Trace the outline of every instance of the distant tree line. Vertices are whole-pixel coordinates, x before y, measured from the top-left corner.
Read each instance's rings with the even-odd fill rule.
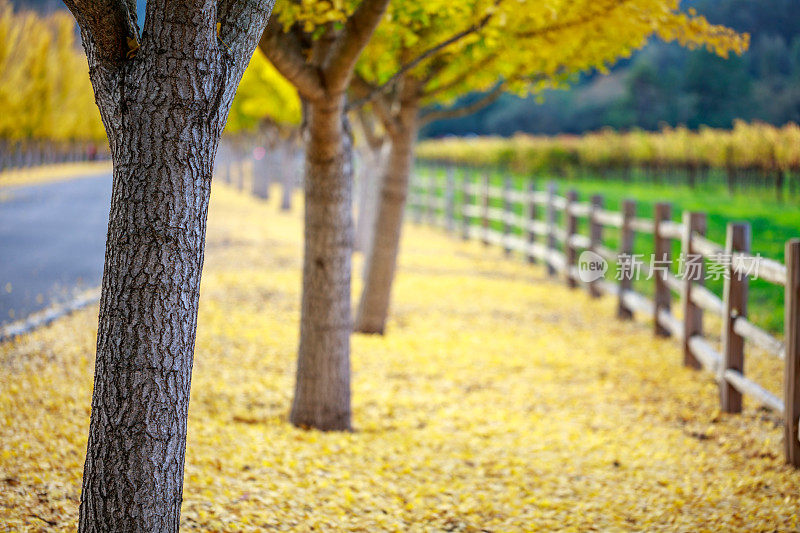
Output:
[[[702,127],[695,132],[684,127],[664,128],[658,132],[633,131],[621,133],[608,128],[579,136],[564,134],[553,136],[535,136],[520,134],[510,138],[501,137],[429,139],[418,144],[417,157],[423,161],[445,164],[506,168],[528,175],[553,175],[567,178],[588,176],[627,181],[643,181],[670,183],[684,183],[691,187],[716,183],[711,174],[723,178],[730,193],[746,188],[773,188],[779,201],[783,199],[786,187],[794,195],[797,191],[797,178],[800,173],[800,125],[790,123],[780,128],[763,123],[746,123],[737,120],[730,131]]]

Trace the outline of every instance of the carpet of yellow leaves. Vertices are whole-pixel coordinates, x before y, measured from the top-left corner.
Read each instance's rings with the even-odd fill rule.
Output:
[[[182,521],[185,530],[226,531],[270,530],[435,531],[589,530],[762,531],[798,529],[800,473],[783,466],[779,420],[748,402],[744,415],[719,414],[716,389],[708,377],[681,367],[677,342],[652,338],[649,323],[615,321],[612,299],[594,300],[546,279],[541,269],[503,258],[502,253],[452,239],[435,230],[407,227],[388,336],[353,338],[354,433],[345,434],[298,430],[287,424],[297,341],[302,229],[298,215],[278,214],[276,207],[218,187],[212,201],[192,392]],[[97,308],[72,315],[0,349],[0,521],[7,530],[71,530],[75,528],[89,413]],[[748,366],[773,390],[780,386],[780,365],[754,356]]]

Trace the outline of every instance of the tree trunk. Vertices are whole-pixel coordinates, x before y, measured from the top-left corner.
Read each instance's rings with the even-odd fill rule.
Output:
[[[383,179],[373,234],[366,255],[364,283],[356,319],[355,332],[383,334],[385,328],[400,242],[403,219],[410,175],[414,154],[413,150],[418,128],[417,120],[418,106],[416,99],[411,98],[401,102],[397,129],[391,137],[391,145]]]
[[[382,184],[380,180],[383,176],[386,156],[385,151],[386,147],[385,143],[376,149],[366,148],[360,175],[359,192],[357,196],[357,218],[355,234],[355,250],[365,252],[371,242],[377,213],[379,208],[378,201]]]
[[[265,155],[259,160],[255,160],[252,178],[252,187],[251,192],[258,198],[265,200],[269,200],[270,190],[270,178],[268,166],[269,164],[269,158]]]
[[[110,143],[113,166],[113,183],[100,306],[92,409],[79,515],[79,531],[179,531],[190,386],[207,214],[215,153],[235,91],[272,6],[242,2],[233,7],[226,3],[225,14],[239,19],[222,19],[222,37],[230,44],[226,50],[218,45],[215,8],[150,1],[142,46],[127,57],[109,44],[120,28],[116,25],[101,26],[120,14],[99,4],[71,1],[67,4],[80,22],[96,99]],[[249,28],[251,35],[228,33],[231,28]]]
[[[188,406],[204,239],[213,160],[219,134],[210,127],[196,127],[194,136],[182,137],[174,124],[200,124],[190,108],[152,103],[134,107],[129,115],[131,127],[113,144],[114,180],[100,312],[92,412],[81,504],[80,530],[177,531],[181,503]],[[167,119],[147,121],[145,116]]]
[[[301,315],[301,329],[295,394],[290,418],[293,425],[324,430],[349,430],[351,426],[349,350],[351,329],[350,280],[353,233],[352,214],[352,145],[351,134],[344,115],[344,96],[336,96],[325,100],[310,102],[306,105],[309,137],[305,155],[305,245],[303,267],[303,291]]]
[[[281,149],[280,168],[282,185],[282,189],[280,209],[283,211],[291,211],[291,202],[296,180],[297,179],[295,174],[296,170],[295,165],[294,155],[287,142]]]

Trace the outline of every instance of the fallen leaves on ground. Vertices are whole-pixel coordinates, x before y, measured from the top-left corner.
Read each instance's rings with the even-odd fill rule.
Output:
[[[354,433],[323,433],[292,428],[286,421],[293,385],[300,301],[301,223],[298,214],[278,214],[276,207],[221,188],[213,194],[192,389],[182,524],[184,530],[229,531],[295,530],[408,531],[614,530],[743,531],[797,530],[800,473],[783,465],[781,430],[778,418],[747,401],[744,415],[719,414],[716,387],[708,376],[681,367],[678,343],[652,337],[649,322],[617,322],[612,299],[595,300],[547,279],[541,268],[504,258],[501,252],[451,238],[438,231],[407,226],[388,335],[353,337]],[[71,530],[75,528],[89,415],[97,308],[77,313],[18,341],[0,346],[0,444],[0,519],[8,530]],[[755,356],[748,359],[748,371],[773,390],[780,388],[781,362]]]

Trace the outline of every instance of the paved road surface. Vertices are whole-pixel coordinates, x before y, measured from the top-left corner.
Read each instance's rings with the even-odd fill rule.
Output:
[[[0,325],[18,320],[36,311],[68,299],[75,292],[99,286],[102,278],[104,251],[111,192],[111,175],[88,177],[30,186],[0,188]]]

